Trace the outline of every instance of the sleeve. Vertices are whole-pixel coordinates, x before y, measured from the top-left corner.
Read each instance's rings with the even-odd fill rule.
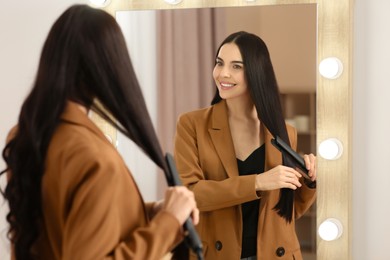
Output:
[[[211,211],[242,204],[242,203],[254,200],[259,199],[258,194],[255,189],[255,179],[256,175],[239,176],[227,177],[225,171],[220,164],[220,160],[213,147],[207,138],[200,139],[196,136],[203,135],[207,135],[207,129],[202,129],[190,116],[185,114],[180,117],[177,123],[175,139],[175,150],[174,154],[180,177],[184,185],[194,192],[198,207],[200,211]],[[207,157],[208,164],[202,169],[200,162],[200,156]],[[199,147],[206,152],[200,155]],[[207,171],[207,177],[204,175]],[[235,162],[233,157],[233,164]]]
[[[65,221],[63,229],[62,255],[64,260],[79,259],[132,259],[136,260],[155,259],[160,259],[167,253],[182,239],[180,223],[170,214],[162,210],[149,222],[145,221],[146,217],[144,212],[130,212],[124,222],[121,210],[121,200],[130,203],[142,203],[130,190],[128,198],[124,199],[120,187],[124,184],[121,175],[129,173],[123,173],[123,169],[111,160],[99,159],[89,160],[83,155],[84,165],[82,171],[84,176],[73,193],[70,203],[71,207]]]
[[[309,188],[304,182],[304,178],[302,177],[299,181],[303,184],[300,188],[295,191],[294,201],[295,217],[297,219],[304,215],[305,213],[311,206],[314,202],[316,198],[316,189]],[[295,128],[291,127],[290,128],[290,132],[289,130],[292,148],[296,151],[297,147],[297,133]]]

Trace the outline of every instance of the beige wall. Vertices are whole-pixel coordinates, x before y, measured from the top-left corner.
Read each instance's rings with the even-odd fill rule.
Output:
[[[390,210],[389,194],[390,180],[389,160],[390,154],[390,118],[389,114],[390,110],[389,66],[390,56],[390,35],[388,27],[390,23],[390,1],[384,0],[355,0],[355,19],[354,66],[353,123],[353,214],[353,259],[362,259],[385,260],[390,259],[389,243],[390,231],[390,224],[389,220]]]
[[[300,5],[284,5],[282,9],[278,6],[247,7],[235,8],[226,8],[226,29],[229,34],[236,31],[243,30],[256,34],[264,40],[269,50],[281,92],[287,93],[308,92],[312,93],[316,91],[316,73],[315,69],[316,63],[316,14],[317,8],[315,4],[302,4]]]
[[[3,1],[0,10],[0,114],[0,146],[2,151],[8,130],[16,123],[20,107],[23,100],[27,94],[34,78],[41,48],[48,32],[55,19],[62,13],[65,8],[74,3],[85,3],[88,1],[60,0],[41,0],[35,1],[24,0],[20,1]],[[9,257],[9,250],[5,236],[7,227],[5,223],[5,213],[7,208],[0,194],[0,260],[7,260]],[[3,160],[0,158],[0,169],[3,170],[5,166]],[[5,180],[3,176],[0,180],[1,186],[4,187]]]

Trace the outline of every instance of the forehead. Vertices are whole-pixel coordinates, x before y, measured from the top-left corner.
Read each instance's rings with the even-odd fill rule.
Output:
[[[239,49],[237,45],[233,43],[226,43],[228,44],[224,44],[220,49],[218,55],[218,57],[222,59],[226,62],[227,61],[242,61],[242,57]]]

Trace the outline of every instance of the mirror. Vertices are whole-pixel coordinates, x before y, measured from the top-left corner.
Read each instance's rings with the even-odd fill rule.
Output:
[[[343,227],[343,234],[335,241],[325,241],[317,236],[317,259],[352,259],[350,242],[351,224],[350,220],[352,212],[351,207],[351,161],[352,117],[351,112],[352,86],[351,82],[352,74],[351,62],[352,38],[352,0],[276,0],[252,1],[224,0],[212,1],[184,0],[176,5],[171,5],[161,0],[150,0],[146,1],[140,0],[127,1],[111,0],[111,2],[104,8],[114,16],[117,11],[164,9],[247,6],[294,4],[317,4],[317,55],[316,68],[321,60],[330,57],[336,57],[343,63],[343,73],[337,79],[327,79],[321,76],[316,69],[317,96],[316,101],[317,116],[316,147],[324,140],[330,138],[337,138],[343,145],[343,154],[336,160],[329,161],[318,156],[317,207],[316,217],[317,221],[316,228],[327,218],[337,218]],[[96,121],[107,134],[116,139],[116,132],[97,118]]]
[[[298,152],[302,154],[316,153],[315,117],[316,83],[317,9],[316,4],[303,4],[299,5],[280,5],[243,7],[195,8],[171,10],[116,11],[115,16],[125,36],[136,73],[142,86],[150,114],[158,121],[156,129],[164,150],[172,153],[176,123],[179,114],[209,106],[214,94],[215,84],[212,79],[215,51],[226,36],[237,31],[244,30],[261,36],[268,46],[281,93],[285,116],[291,125],[295,126],[298,131]],[[136,178],[141,175],[137,182],[144,197],[152,200],[162,198],[166,185],[160,174],[144,176],[146,171],[152,172],[154,165],[150,160],[132,151],[139,151],[128,139],[119,133],[118,138],[118,149]],[[306,214],[296,221],[297,233],[305,260],[316,259],[316,210],[314,205]],[[143,24],[138,29],[136,24]],[[151,194],[158,196],[151,199]],[[152,96],[152,92],[156,94],[157,98]]]

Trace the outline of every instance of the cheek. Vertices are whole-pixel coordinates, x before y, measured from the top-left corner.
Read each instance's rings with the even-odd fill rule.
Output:
[[[244,74],[243,74],[241,75],[240,76],[240,80],[247,88],[248,83],[247,85],[247,81],[246,78]]]
[[[218,78],[219,72],[218,68],[216,67],[214,67],[213,71],[212,75],[213,74],[214,81],[215,80]]]

